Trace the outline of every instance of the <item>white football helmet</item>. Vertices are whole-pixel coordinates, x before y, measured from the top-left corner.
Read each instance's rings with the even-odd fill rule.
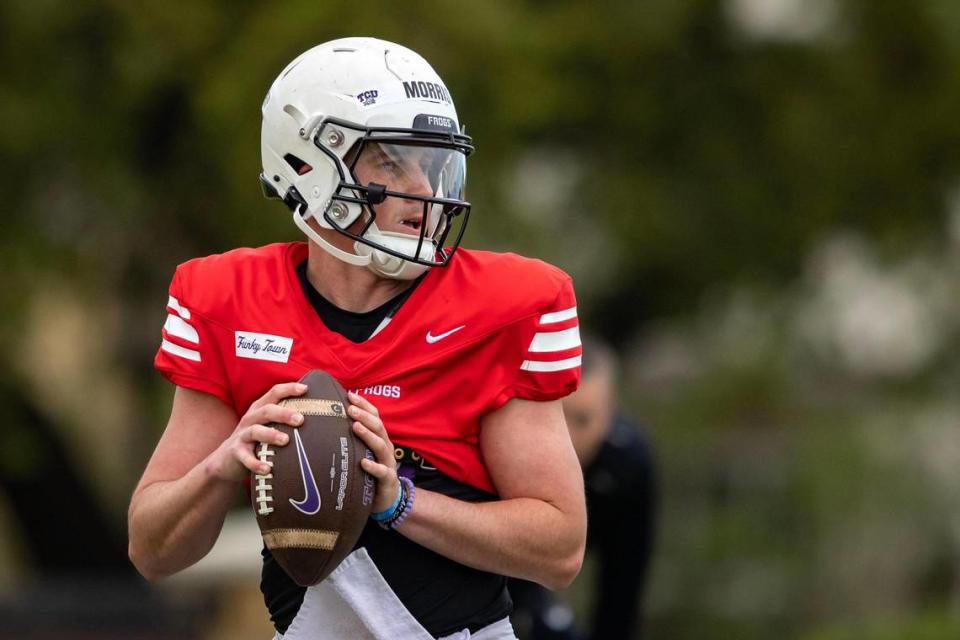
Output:
[[[471,210],[463,196],[466,157],[474,150],[470,138],[463,133],[449,92],[432,67],[419,55],[403,46],[372,38],[345,38],[318,45],[293,60],[273,83],[262,105],[262,172],[260,179],[265,195],[282,199],[293,212],[294,223],[312,240],[334,256],[350,264],[366,266],[381,276],[409,280],[423,273],[430,266],[445,266],[459,244]],[[308,223],[311,219],[352,239],[353,254],[329,242]],[[399,211],[393,220],[385,220],[384,210]],[[404,231],[382,229],[387,226]]]

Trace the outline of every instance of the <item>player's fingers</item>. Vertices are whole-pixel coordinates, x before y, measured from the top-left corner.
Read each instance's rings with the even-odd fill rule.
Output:
[[[395,470],[387,466],[374,461],[368,458],[361,458],[361,465],[363,470],[375,478],[379,481],[385,481],[389,479],[391,475],[395,475]]]
[[[368,400],[353,392],[348,392],[348,398],[352,405],[357,406],[366,411],[374,415],[379,417],[379,410]]]
[[[307,385],[297,382],[289,382],[285,383],[279,383],[270,388],[266,393],[251,404],[250,409],[259,408],[268,404],[276,404],[285,398],[303,395],[308,389]]]
[[[241,423],[247,425],[277,423],[285,424],[296,427],[302,425],[304,418],[302,414],[294,409],[276,404],[268,404],[255,409],[251,409],[244,417]]]
[[[389,441],[381,437],[369,429],[359,422],[354,422],[352,426],[354,432],[375,455],[377,462],[390,466],[394,468],[396,463],[393,453],[393,448]]]
[[[389,440],[388,435],[381,419],[376,415],[356,405],[353,405],[348,408],[349,415],[382,438]]]
[[[273,444],[277,446],[284,446],[289,440],[289,436],[285,433],[275,428],[259,424],[254,424],[245,429],[241,433],[241,440],[248,443],[257,442],[263,442]]]
[[[270,473],[272,469],[272,463],[268,461],[260,460],[254,453],[251,447],[245,445],[234,448],[234,457],[239,463],[251,472],[261,475],[265,475]]]
[[[360,421],[356,421],[351,424],[354,432],[368,447],[376,456],[378,460],[382,460],[386,458],[392,458],[392,446],[389,441],[369,428]]]
[[[362,459],[361,464],[363,469],[376,480],[376,494],[372,506],[372,512],[381,512],[389,508],[393,503],[399,491],[399,480],[397,476],[396,471],[385,466],[368,459]]]

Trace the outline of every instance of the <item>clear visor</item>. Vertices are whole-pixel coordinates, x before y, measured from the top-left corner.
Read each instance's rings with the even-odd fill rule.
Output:
[[[462,151],[443,147],[409,144],[365,141],[350,168],[360,185],[376,184],[384,185],[388,192],[444,199],[461,200],[464,192],[466,165],[466,157]]]
[[[366,214],[355,220],[346,228],[325,214],[325,219],[337,230],[358,242],[396,257],[430,266],[445,264],[459,243],[469,214],[470,205],[463,200],[466,168],[466,155],[463,150],[442,143],[434,144],[420,140],[405,142],[394,135],[388,140],[364,139],[344,158],[353,178],[353,184],[343,184],[333,199],[361,204]]]

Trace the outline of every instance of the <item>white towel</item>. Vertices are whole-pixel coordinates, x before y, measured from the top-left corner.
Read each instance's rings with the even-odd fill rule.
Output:
[[[307,588],[302,605],[284,635],[276,634],[275,640],[434,640],[403,605],[375,566],[365,548],[360,548],[349,555],[323,582]],[[468,639],[481,640],[517,640],[508,617],[472,633],[466,630],[446,636],[440,640]]]
[[[424,629],[403,605],[373,563],[365,548],[360,548],[349,555],[323,582],[307,588],[302,605],[285,634],[276,636],[285,640],[342,640],[348,638],[352,640],[433,640],[431,635]]]

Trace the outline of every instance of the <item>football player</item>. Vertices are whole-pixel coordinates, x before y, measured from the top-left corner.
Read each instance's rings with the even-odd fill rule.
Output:
[[[255,442],[285,445],[287,438],[268,423],[300,424],[303,417],[277,402],[305,391],[296,381],[309,369],[325,369],[349,390],[355,432],[376,455],[362,467],[378,480],[372,517],[353,553],[369,571],[358,571],[348,594],[331,595],[329,580],[309,588],[297,587],[265,549],[261,590],[279,638],[434,638],[438,637],[513,638],[505,576],[519,576],[554,589],[567,586],[579,571],[584,553],[586,521],[582,478],[559,400],[579,385],[581,353],[576,304],[570,278],[552,265],[514,255],[457,249],[471,210],[463,195],[466,157],[473,151],[444,82],[421,56],[402,46],[370,38],[345,38],[314,47],[291,62],[272,84],[262,105],[262,188],[286,204],[307,242],[275,244],[192,260],[178,267],[170,286],[166,320],[154,366],[176,386],[169,422],[131,500],[128,516],[131,560],[151,580],[177,572],[201,559],[215,542],[238,485],[252,472],[268,473],[269,467],[253,455]]]

